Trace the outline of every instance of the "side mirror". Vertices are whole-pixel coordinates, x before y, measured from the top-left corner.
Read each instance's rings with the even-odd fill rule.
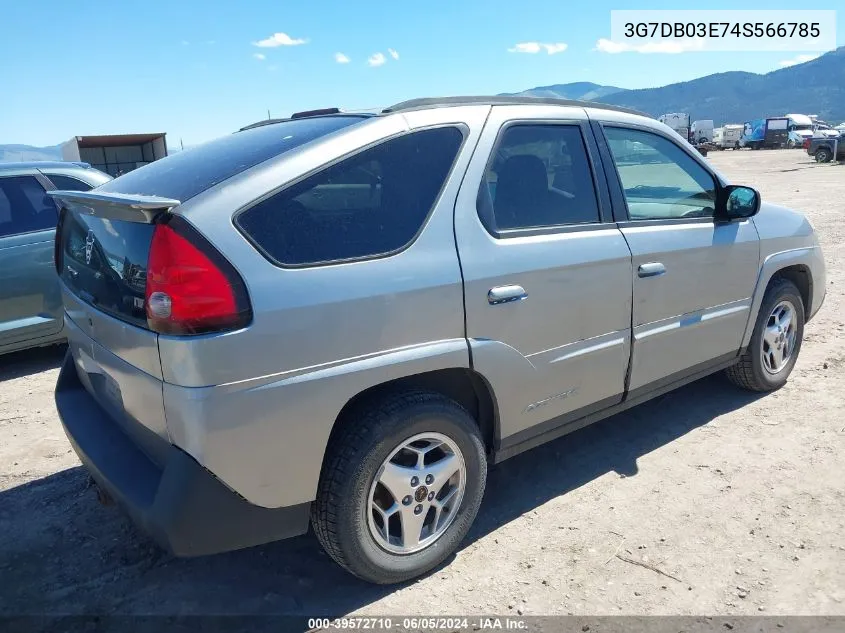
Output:
[[[750,187],[738,185],[728,185],[721,190],[719,198],[719,203],[717,211],[717,218],[728,221],[748,218],[757,214],[760,208],[761,200],[760,194],[754,189]]]

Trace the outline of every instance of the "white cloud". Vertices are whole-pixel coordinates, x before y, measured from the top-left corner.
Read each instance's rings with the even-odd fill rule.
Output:
[[[386,58],[384,54],[379,52],[370,56],[367,61],[368,65],[372,67],[377,67],[382,65],[386,63]]]
[[[788,67],[803,63],[810,61],[819,57],[819,54],[798,54],[795,58],[784,60],[780,62],[780,66],[784,67]]]
[[[554,43],[552,44],[541,44],[546,50],[547,54],[551,55],[562,52],[566,50],[568,46],[566,43]]]
[[[260,61],[262,61],[266,60],[266,56],[264,54],[260,53],[256,53],[252,56],[256,59]]]
[[[292,38],[284,32],[278,32],[265,39],[253,43],[253,45],[260,47],[268,47],[270,48],[282,46],[295,46],[307,43],[308,39]]]
[[[388,52],[390,55],[394,60],[398,60],[399,58],[399,54],[395,49],[389,48],[388,47]]]
[[[189,45],[189,41],[185,40],[182,40],[181,43],[183,46],[187,46]]]
[[[545,50],[548,55],[551,55],[565,51],[569,46],[565,43],[552,43],[530,42],[521,42],[508,49],[508,52],[516,53],[535,54]]]
[[[339,53],[335,53],[334,58],[337,63],[342,64],[346,64],[350,62],[351,61],[349,57],[342,53],[338,52]]]
[[[696,39],[687,41],[667,40],[651,41],[641,44],[632,44],[615,42],[602,38],[597,41],[595,50],[606,53],[613,54],[617,54],[627,52],[635,52],[647,54],[677,54],[685,52],[703,50],[704,46],[704,41],[700,39]]]

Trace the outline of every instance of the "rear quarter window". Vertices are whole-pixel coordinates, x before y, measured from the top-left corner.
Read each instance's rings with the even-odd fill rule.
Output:
[[[459,128],[450,126],[413,132],[385,141],[326,168],[240,213],[235,220],[237,226],[260,251],[273,262],[285,266],[303,266],[381,256],[400,250],[410,244],[423,226],[439,195],[463,142],[463,134]]]
[[[93,186],[73,177],[55,174],[45,174],[57,189],[71,191],[89,191]]]

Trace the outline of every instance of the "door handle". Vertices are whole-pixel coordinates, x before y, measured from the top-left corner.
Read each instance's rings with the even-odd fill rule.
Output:
[[[665,266],[659,262],[651,262],[649,263],[641,264],[638,268],[638,277],[643,278],[664,275],[666,272]]]
[[[528,296],[524,288],[518,285],[504,285],[491,288],[488,292],[487,298],[490,305],[497,305],[505,303],[524,300]]]

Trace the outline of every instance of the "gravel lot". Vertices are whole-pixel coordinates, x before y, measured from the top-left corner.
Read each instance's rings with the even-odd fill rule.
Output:
[[[100,506],[59,425],[51,395],[64,349],[52,348],[0,357],[0,614],[43,613],[176,613],[411,614],[816,614],[845,615],[845,312],[845,165],[816,165],[800,150],[711,153],[712,162],[736,182],[757,186],[766,200],[804,209],[819,232],[828,265],[828,295],[821,313],[808,325],[801,357],[787,387],[764,397],[736,390],[718,374],[509,461],[491,470],[485,501],[471,535],[447,567],[400,589],[368,586],[345,574],[323,554],[312,535],[244,551],[201,559],[179,560],[168,557],[137,532],[116,508]],[[664,575],[622,559],[652,565]]]

